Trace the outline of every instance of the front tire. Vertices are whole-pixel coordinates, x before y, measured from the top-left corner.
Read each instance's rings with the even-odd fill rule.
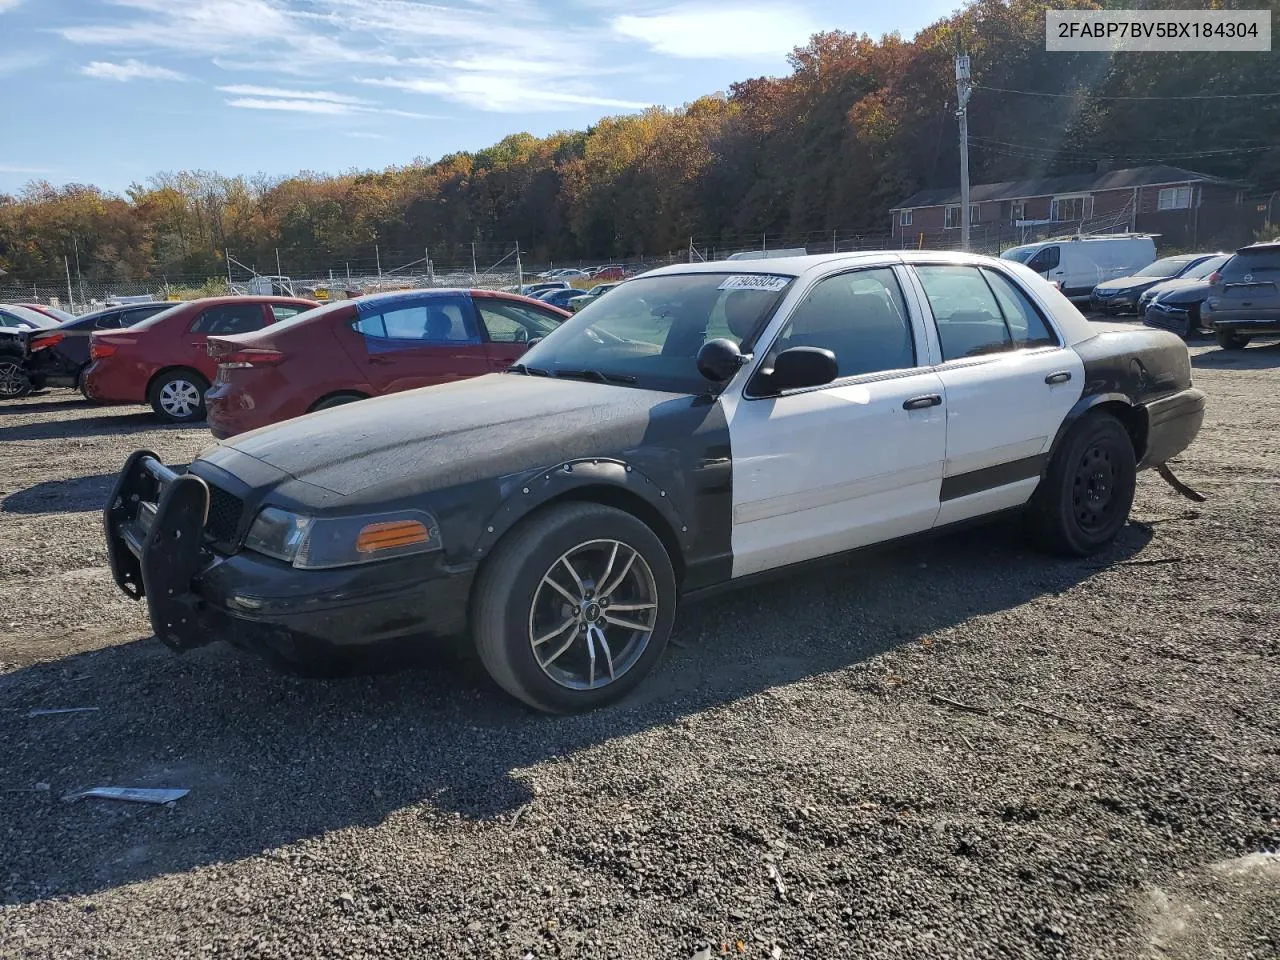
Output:
[[[1098,412],[1087,416],[1071,428],[1032,499],[1029,516],[1032,535],[1039,546],[1051,552],[1071,556],[1088,556],[1109,546],[1127,522],[1136,489],[1136,459],[1132,440],[1122,424],[1110,414]]]
[[[165,423],[190,423],[202,420],[207,416],[204,396],[209,387],[208,381],[196,371],[185,369],[175,369],[161,374],[151,385],[148,399],[156,415]]]
[[[363,394],[347,393],[327,396],[316,403],[306,412],[315,412],[332,408],[360,401],[367,398]]]
[[[1221,348],[1229,350],[1243,349],[1249,343],[1249,338],[1240,334],[1233,330],[1217,329],[1215,332],[1216,339]]]
[[[641,682],[662,655],[673,625],[677,594],[673,564],[661,540],[645,523],[623,511],[596,503],[568,503],[551,506],[525,520],[501,541],[476,581],[472,607],[473,634],[479,656],[492,678],[506,691],[536,709],[556,713],[581,712],[614,703]]]

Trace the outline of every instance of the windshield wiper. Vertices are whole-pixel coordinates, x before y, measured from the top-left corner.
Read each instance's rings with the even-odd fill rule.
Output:
[[[508,367],[508,372],[517,372],[525,375],[542,376],[550,376],[550,373],[544,369],[533,367],[529,367],[522,363],[517,362]]]
[[[592,369],[557,369],[556,376],[560,377],[590,380],[601,383],[633,384],[637,382],[637,377],[630,375],[610,373]]]

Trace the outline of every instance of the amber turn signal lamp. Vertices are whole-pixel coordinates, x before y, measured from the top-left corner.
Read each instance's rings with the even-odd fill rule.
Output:
[[[423,523],[411,520],[403,520],[370,524],[362,528],[356,540],[356,550],[361,553],[371,553],[381,550],[401,547],[428,542],[429,532]]]

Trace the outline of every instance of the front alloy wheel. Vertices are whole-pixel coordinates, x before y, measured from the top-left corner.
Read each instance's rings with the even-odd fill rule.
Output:
[[[21,398],[30,392],[32,388],[32,383],[21,362],[12,358],[2,358],[0,362],[0,398],[9,399]]]
[[[530,606],[528,633],[532,649],[542,671],[554,682],[571,690],[591,690],[608,685],[627,673],[642,656],[652,635],[658,612],[657,586],[649,566],[637,550],[616,540],[592,540],[578,545],[556,560],[541,580]]]
[[[471,625],[478,653],[488,672],[507,692],[538,709],[550,712],[579,712],[613,703],[637,685],[659,660],[673,625],[676,594],[674,567],[661,539],[643,522],[630,513],[591,501],[554,504],[532,514],[501,539],[481,571],[472,594]]]

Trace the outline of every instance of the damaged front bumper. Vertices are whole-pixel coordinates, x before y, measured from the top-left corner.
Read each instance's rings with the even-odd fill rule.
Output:
[[[341,654],[409,639],[454,637],[466,630],[468,600],[475,566],[447,565],[440,552],[325,570],[302,570],[249,550],[219,550],[207,528],[210,499],[210,483],[194,472],[179,473],[165,466],[153,452],[139,451],[127,459],[103,514],[112,577],[123,592],[135,599],[145,600],[156,637],[179,653],[222,639],[298,669],[325,668]]]

